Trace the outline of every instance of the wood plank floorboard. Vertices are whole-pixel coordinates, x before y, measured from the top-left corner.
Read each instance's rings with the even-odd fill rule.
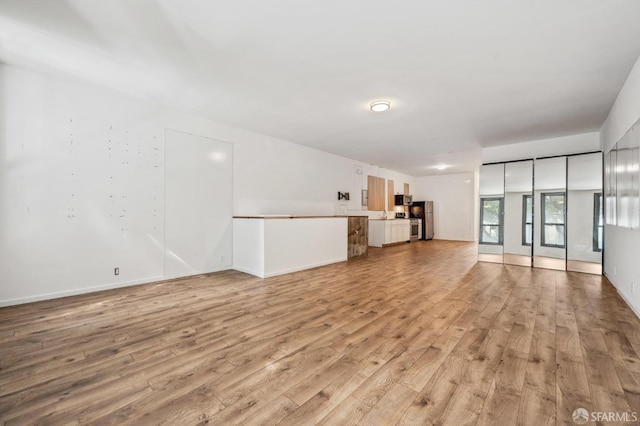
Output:
[[[427,241],[378,249],[371,247],[367,256],[331,265],[262,280],[233,270],[16,306],[0,308],[0,425],[19,424],[220,425],[373,425],[571,425],[574,409],[640,413],[640,321],[604,276],[476,262],[476,245],[467,242]]]

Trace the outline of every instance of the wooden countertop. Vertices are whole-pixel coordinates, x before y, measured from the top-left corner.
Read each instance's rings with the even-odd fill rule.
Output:
[[[234,219],[294,219],[302,219],[325,218],[336,218],[359,217],[367,217],[365,216],[357,216],[337,215],[328,216],[330,215],[323,216],[321,215],[313,216],[312,215],[308,216],[282,215],[257,215],[255,216],[233,216]]]

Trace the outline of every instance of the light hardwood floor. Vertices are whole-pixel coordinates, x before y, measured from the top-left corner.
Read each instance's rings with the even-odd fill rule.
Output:
[[[0,421],[9,424],[243,424],[305,425],[309,424],[418,425],[428,424],[529,425],[573,424],[571,413],[580,406],[590,411],[640,412],[640,322],[604,277],[477,262],[473,243],[433,241],[370,250],[368,257],[265,280],[232,271],[0,309]]]

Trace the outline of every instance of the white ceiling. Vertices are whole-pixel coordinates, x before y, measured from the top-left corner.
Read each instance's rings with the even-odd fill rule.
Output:
[[[416,176],[443,173],[431,167],[443,162],[453,166],[443,172],[470,170],[479,164],[481,147],[594,131],[599,129],[640,52],[640,0],[462,0],[440,1],[324,0],[320,1],[288,0],[0,0],[0,61],[57,73],[69,74],[157,100],[162,103],[222,122]],[[367,105],[378,97],[390,100],[393,108],[385,113],[372,114]]]

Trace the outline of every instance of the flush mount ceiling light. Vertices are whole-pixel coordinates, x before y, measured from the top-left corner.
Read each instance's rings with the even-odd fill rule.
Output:
[[[449,167],[451,166],[445,164],[441,164],[433,167],[438,170],[444,170],[448,168]]]
[[[390,109],[390,102],[386,100],[379,100],[372,102],[370,105],[370,109],[375,112],[382,112],[387,110]]]

